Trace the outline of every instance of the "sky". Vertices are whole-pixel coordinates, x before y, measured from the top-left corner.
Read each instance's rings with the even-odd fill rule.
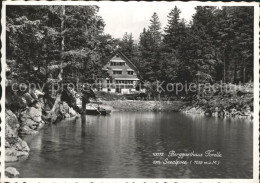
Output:
[[[107,3],[103,3],[97,4],[100,8],[99,13],[98,13],[104,20],[106,25],[104,33],[111,34],[115,38],[122,38],[125,32],[132,33],[134,40],[138,40],[140,35],[144,28],[149,26],[151,17],[155,11],[156,12],[162,25],[162,30],[167,24],[167,16],[171,10],[176,5],[181,10],[180,19],[184,18],[188,22],[192,20],[192,16],[195,12],[195,4],[188,3],[182,2],[174,3],[176,2],[112,2]]]

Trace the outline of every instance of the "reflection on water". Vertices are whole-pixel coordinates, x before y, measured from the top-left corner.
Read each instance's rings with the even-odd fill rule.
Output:
[[[59,123],[44,127],[42,131],[33,137],[29,136],[25,138],[31,149],[30,155],[27,160],[19,162],[6,164],[9,166],[14,166],[20,171],[21,177],[53,177],[62,178],[73,177],[83,178],[87,177],[96,178],[110,177],[133,178],[153,177],[164,178],[252,178],[253,167],[253,124],[242,120],[210,118],[199,116],[189,116],[179,113],[159,113],[115,112],[110,116],[83,116],[80,118],[63,121]],[[194,151],[198,153],[202,153],[211,149],[221,152],[222,156],[220,165],[209,165],[205,166],[195,165],[154,165],[152,161],[156,160],[152,153],[157,152],[162,152],[167,153],[172,150],[179,152],[189,152]]]

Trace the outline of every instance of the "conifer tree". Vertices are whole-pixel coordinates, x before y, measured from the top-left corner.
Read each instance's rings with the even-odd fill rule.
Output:
[[[133,38],[132,33],[129,34],[126,32],[123,37],[121,41],[119,41],[119,47],[120,45],[119,50],[124,54],[131,60],[132,60],[132,57],[133,59],[135,53],[134,52],[134,42]]]
[[[166,52],[167,51],[174,50],[176,51],[178,45],[180,44],[182,36],[185,32],[185,25],[182,25],[184,24],[180,22],[180,15],[181,11],[175,6],[171,11],[167,17],[168,17],[168,23],[164,31],[165,32],[163,41],[165,45],[164,44]]]
[[[156,12],[155,11],[150,20],[150,24],[149,29],[150,33],[151,33],[155,48],[156,46],[158,47],[160,45],[161,41],[161,24],[159,20],[159,18]]]
[[[191,28],[190,37],[191,41],[192,39],[192,43],[190,46],[191,57],[186,64],[190,64],[192,74],[194,77],[194,79],[203,78],[207,78],[211,80],[215,75],[216,58],[214,42],[215,35],[216,33],[214,32],[215,20],[214,12],[216,8],[214,7],[203,6],[203,7],[199,6],[195,8],[196,12],[193,18],[193,23]]]

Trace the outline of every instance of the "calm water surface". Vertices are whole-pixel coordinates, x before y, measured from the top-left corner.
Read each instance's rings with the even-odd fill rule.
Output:
[[[83,116],[76,119],[66,120],[44,127],[39,134],[25,138],[31,150],[29,157],[25,160],[18,162],[6,164],[17,168],[21,176],[27,178],[33,177],[44,178],[89,178],[101,178],[105,177],[124,178],[146,178],[150,177],[167,178],[252,178],[253,167],[253,123],[242,120],[221,119],[187,115],[180,113],[158,113],[148,112],[144,113],[130,112],[115,112],[108,116]],[[172,150],[179,152],[190,152],[203,153],[207,150],[213,150],[221,152],[223,158],[214,158],[221,161],[219,165],[157,165],[153,164],[153,160],[160,160],[152,154],[156,152],[162,152],[166,154]],[[202,160],[201,159],[192,157],[184,160]]]

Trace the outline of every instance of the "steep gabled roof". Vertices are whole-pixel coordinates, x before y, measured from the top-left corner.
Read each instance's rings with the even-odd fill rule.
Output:
[[[136,70],[137,72],[138,70],[134,63],[129,59],[121,52],[118,52],[118,54],[122,57],[128,62],[131,64],[129,65],[132,65]]]
[[[132,61],[126,57],[123,53],[119,51],[115,51],[112,55],[113,56],[108,57],[110,58],[106,60],[108,61],[105,62],[105,65],[117,54],[130,65],[138,72],[138,69]]]

